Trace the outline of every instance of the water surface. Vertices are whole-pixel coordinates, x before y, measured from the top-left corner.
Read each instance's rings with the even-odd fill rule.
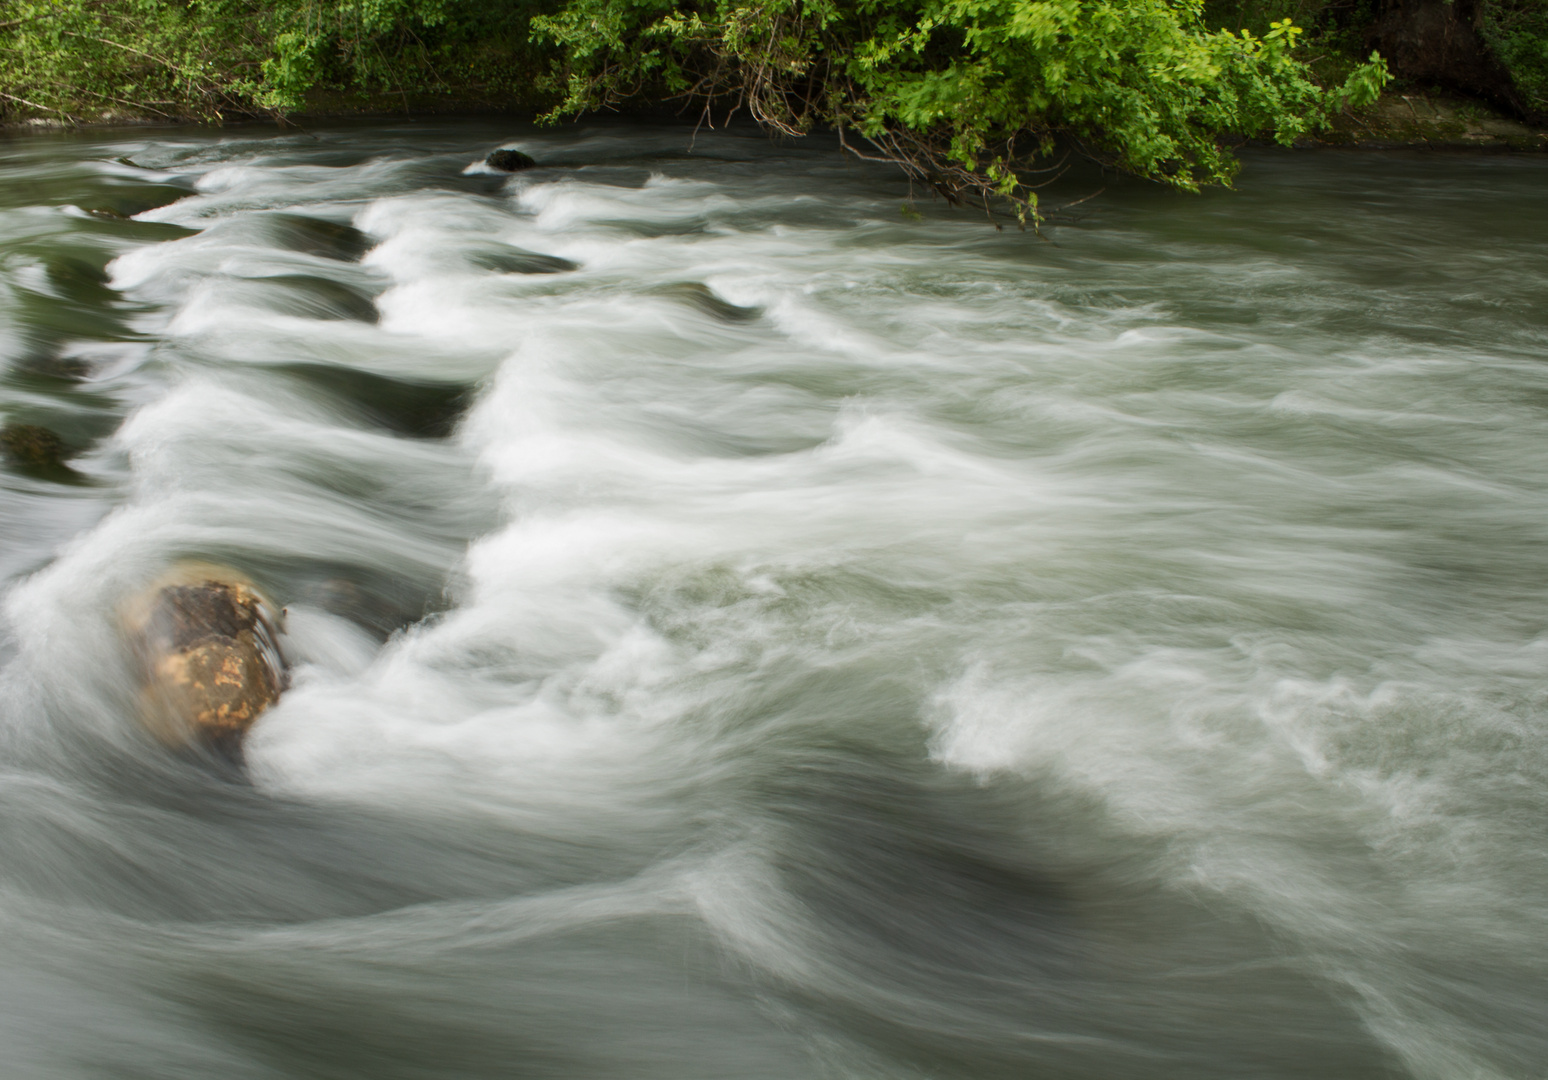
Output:
[[[1034,238],[922,200],[923,222],[904,219],[907,185],[888,172],[745,133],[611,126],[546,131],[468,123],[399,123],[293,133],[144,131],[11,140],[0,168],[0,415],[55,430],[72,451],[68,469],[0,471],[0,1031],[8,1078],[944,1078],[1539,1077],[1548,1052],[1548,203],[1540,158],[1251,152],[1238,190],[1193,197],[1073,173],[1051,202],[1109,189]],[[295,685],[250,735],[245,778],[162,748],[141,730],[119,607],[173,563],[192,557],[241,568],[286,606]],[[543,166],[510,178],[468,168],[498,144],[521,146]]]

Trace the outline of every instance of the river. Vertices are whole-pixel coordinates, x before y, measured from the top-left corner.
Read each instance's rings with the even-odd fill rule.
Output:
[[[1048,1078],[1540,1078],[1548,1050],[1548,160],[1538,157],[1248,150],[1239,189],[1189,196],[1076,168],[1044,196],[1049,206],[1106,189],[1033,236],[920,197],[887,168],[844,161],[830,144],[780,145],[747,130],[404,121],[304,131],[147,129],[10,138],[0,168],[0,418],[57,432],[69,466],[0,470],[0,1036],[7,1080],[429,1080],[433,1078]],[[191,558],[241,569],[284,605],[293,686],[252,730],[241,775],[165,749],[140,728],[122,606],[168,567]],[[541,167],[505,177],[477,165],[499,144],[522,147]]]

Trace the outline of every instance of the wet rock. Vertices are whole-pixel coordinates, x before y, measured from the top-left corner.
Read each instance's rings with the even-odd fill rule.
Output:
[[[6,424],[0,431],[0,446],[8,458],[25,469],[35,472],[48,472],[64,468],[67,455],[67,447],[61,438],[49,429],[38,425],[24,424]]]
[[[534,167],[538,164],[532,157],[518,150],[507,148],[501,148],[493,151],[486,157],[485,164],[491,168],[506,172],[513,172]]]
[[[181,568],[140,597],[128,613],[129,628],[142,664],[144,716],[152,731],[170,745],[200,744],[239,760],[242,739],[259,715],[276,701],[287,684],[286,667],[279,645],[273,608],[251,583],[234,572],[218,567],[191,565]]]

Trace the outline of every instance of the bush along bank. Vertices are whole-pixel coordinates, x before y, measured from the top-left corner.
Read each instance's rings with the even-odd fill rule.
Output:
[[[1055,146],[1069,142],[1125,171],[1187,189],[1230,181],[1236,164],[1221,140],[1232,131],[1292,141],[1324,126],[1330,113],[1374,100],[1387,75],[1379,57],[1354,65],[1335,83],[1318,82],[1296,48],[1302,31],[1285,17],[1261,30],[1208,28],[1200,0],[533,0],[530,4],[464,0],[0,0],[0,97],[8,115],[77,119],[129,113],[216,120],[235,115],[286,117],[320,94],[397,95],[405,108],[436,100],[544,109],[553,120],[598,108],[677,101],[711,122],[741,111],[785,136],[836,127],[852,152],[893,162],[951,201],[1008,205],[1023,221],[1036,218],[1038,180],[1057,165]]]
[[[1436,87],[1481,98],[1530,122],[1548,114],[1548,0],[1282,0],[1075,0],[265,0],[0,0],[0,112],[9,120],[194,119],[266,116],[281,120],[300,111],[432,111],[439,107],[523,110],[558,120],[596,109],[672,103],[711,123],[741,113],[788,137],[835,128],[853,153],[890,161],[952,202],[1008,206],[1025,221],[1037,215],[1037,187],[1071,145],[1124,171],[1186,189],[1232,180],[1231,137],[1360,141],[1362,128],[1400,142],[1405,110],[1419,133],[1439,131],[1409,95],[1373,108],[1394,73],[1402,89]]]
[[[345,105],[371,103],[390,109],[454,96],[464,105],[533,106],[539,102],[530,74],[545,61],[528,42],[533,7],[461,0],[0,0],[0,108],[6,118],[51,118],[66,122],[113,117],[188,119],[208,122],[239,117],[285,117],[319,95]]]

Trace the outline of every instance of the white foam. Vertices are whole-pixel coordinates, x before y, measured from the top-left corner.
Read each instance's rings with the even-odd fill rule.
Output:
[[[295,684],[254,729],[246,753],[259,791],[376,811],[479,816],[569,843],[714,848],[651,880],[652,911],[693,912],[732,954],[777,981],[829,990],[838,979],[755,830],[715,834],[789,746],[878,745],[1005,788],[1068,801],[1071,835],[1105,837],[1102,857],[1142,864],[1157,890],[1245,913],[1306,970],[1339,984],[1418,1075],[1489,1075],[1488,1059],[1427,1000],[1437,934],[1540,956],[1539,818],[1531,800],[1544,778],[1537,714],[1548,651],[1540,629],[1541,450],[1532,413],[1455,390],[1456,362],[1371,337],[1356,347],[1308,323],[1301,341],[1177,314],[1236,271],[1256,289],[1306,282],[1294,264],[1194,247],[1161,266],[1127,225],[1082,234],[1122,263],[931,224],[915,230],[883,222],[881,195],[799,193],[752,170],[671,175],[608,162],[616,140],[576,141],[578,168],[513,179],[499,194],[432,189],[391,156],[328,167],[251,160],[195,162],[196,194],[145,217],[199,226],[200,234],[123,253],[110,270],[158,346],[125,358],[160,382],[108,445],[131,463],[125,504],[5,597],[20,659],[8,670],[12,725],[127,725],[116,604],[181,552],[215,552],[262,567],[336,563],[446,589],[445,609],[380,639],[303,596],[289,615]],[[474,403],[448,441],[396,437],[275,372],[302,362],[440,383],[478,380]],[[272,274],[312,274],[375,297],[380,324],[274,314],[233,286]],[[353,221],[375,244],[359,265],[273,248],[245,224],[273,209]],[[501,274],[478,257],[505,246],[576,261],[574,272]],[[598,919],[630,904],[586,894]],[[457,145],[443,163],[454,178],[471,150]],[[43,288],[25,267],[11,284]]]

